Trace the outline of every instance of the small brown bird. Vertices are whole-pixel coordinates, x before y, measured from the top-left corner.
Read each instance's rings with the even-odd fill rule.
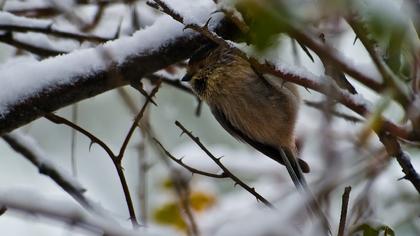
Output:
[[[284,165],[290,163],[291,169],[289,173],[293,172],[299,181],[303,180],[302,171],[306,173],[310,171],[308,164],[300,159],[296,160],[297,152],[295,144],[294,132],[300,100],[296,85],[289,83],[285,83],[281,86],[271,83],[269,79],[264,77],[256,72],[248,61],[230,49],[218,46],[217,48],[206,48],[198,50],[190,59],[186,74],[182,80],[190,82],[192,88],[199,98],[207,103],[218,122],[232,135],[238,139],[247,143],[267,156]]]

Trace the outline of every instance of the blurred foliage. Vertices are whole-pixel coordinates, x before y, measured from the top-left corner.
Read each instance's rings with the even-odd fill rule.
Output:
[[[374,227],[366,223],[359,226],[353,231],[351,235],[361,235],[358,233],[362,233],[362,236],[395,236],[395,234],[394,232],[389,226],[383,225],[376,227]]]
[[[177,201],[170,201],[157,208],[153,213],[153,218],[156,223],[163,225],[171,226],[179,230],[183,231],[187,231],[187,225],[185,221],[181,212],[180,205]],[[190,194],[189,201],[192,210],[196,213],[202,212],[208,209],[214,205],[216,201],[216,197],[212,194],[198,191]]]
[[[267,4],[271,6],[275,1],[264,0],[266,1],[247,0],[239,1],[236,7],[237,9],[242,15],[246,23],[249,27],[249,31],[245,36],[245,40],[249,43],[255,45],[257,49],[262,50],[270,46],[273,42],[274,36],[288,31],[288,27],[283,20],[279,20],[279,16],[287,17],[289,13],[285,8],[281,7],[267,8]],[[274,11],[269,11],[270,8]]]
[[[164,225],[172,226],[180,230],[184,231],[188,228],[181,214],[180,209],[177,202],[168,202],[155,210],[153,214],[153,219],[154,219],[156,223]]]

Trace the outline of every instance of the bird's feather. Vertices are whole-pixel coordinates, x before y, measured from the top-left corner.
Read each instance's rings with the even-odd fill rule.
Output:
[[[236,138],[242,141],[247,143],[262,153],[283,165],[285,165],[280,155],[279,149],[270,145],[259,142],[251,138],[238,129],[228,120],[226,115],[224,114],[222,110],[217,108],[218,107],[213,107],[211,110],[217,121],[221,124],[223,128]],[[308,173],[310,170],[309,166],[306,162],[301,159],[298,159],[299,165],[304,173]],[[294,157],[292,151],[287,149],[283,149],[289,159]],[[296,166],[293,168],[296,169]],[[294,161],[291,163],[295,163]]]

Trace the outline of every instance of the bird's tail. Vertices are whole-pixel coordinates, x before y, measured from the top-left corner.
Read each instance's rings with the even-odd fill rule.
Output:
[[[305,178],[303,174],[303,170],[307,165],[308,167],[307,163],[301,160],[296,158],[292,151],[286,148],[280,148],[280,156],[283,162],[286,167],[289,174],[294,184],[299,191],[305,190],[307,187],[307,183]]]
[[[327,218],[323,212],[318,202],[313,194],[309,188],[305,178],[302,171],[302,168],[305,168],[305,164],[309,168],[306,163],[300,159],[296,158],[292,151],[286,148],[280,148],[279,152],[281,157],[294,184],[297,189],[305,198],[308,209],[314,215],[318,216],[323,226],[327,232],[331,235],[330,225],[329,224]]]

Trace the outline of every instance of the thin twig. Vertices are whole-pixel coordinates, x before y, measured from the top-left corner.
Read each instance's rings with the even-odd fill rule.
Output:
[[[178,164],[188,170],[192,173],[214,178],[227,178],[229,177],[226,173],[216,174],[199,170],[188,165],[184,163],[182,158],[180,159],[179,159],[175,157],[166,149],[163,146],[156,138],[153,138],[153,139],[160,147],[166,155]]]
[[[134,207],[131,196],[125,176],[121,166],[116,155],[112,151],[104,142],[86,130],[66,119],[50,113],[45,115],[46,118],[53,122],[57,124],[63,124],[68,126],[76,130],[84,135],[90,139],[92,143],[97,143],[108,155],[111,159],[115,167],[122,186],[127,205],[129,211],[130,219],[133,225],[133,227],[137,227],[138,225],[137,219],[135,213]]]
[[[7,31],[16,32],[20,32],[24,33],[28,32],[41,33],[51,35],[58,37],[69,39],[73,39],[79,41],[90,41],[98,43],[100,43],[108,41],[113,39],[115,38],[108,38],[94,35],[90,35],[82,33],[74,32],[68,32],[59,30],[54,28],[52,24],[49,25],[45,27],[34,26],[14,25],[10,25],[0,24],[0,30]]]
[[[416,171],[410,161],[410,157],[407,153],[402,150],[401,146],[395,136],[385,132],[380,132],[382,133],[378,133],[380,140],[386,148],[388,155],[394,156],[397,160],[402,169],[402,170],[405,175],[402,179],[405,179],[411,182],[416,189],[420,195],[420,175]]]
[[[180,90],[192,95],[194,95],[193,91],[187,86],[186,86],[179,81],[181,80],[175,79],[171,79],[162,75],[152,74],[151,75],[147,75],[145,78],[150,80],[153,82],[160,81],[165,84],[169,85]]]
[[[147,176],[148,166],[147,157],[145,154],[145,145],[146,139],[142,138],[138,144],[139,152],[139,181],[140,181],[138,194],[139,196],[141,216],[141,221],[144,226],[148,226],[147,192],[147,188],[148,190],[147,183],[148,183],[147,179],[148,175]],[[128,107],[132,113],[136,113],[138,110],[137,106],[134,100],[130,95],[125,88],[118,89],[119,94]],[[148,116],[144,116],[139,125],[139,133],[144,136],[146,132],[145,127],[140,124],[145,123],[145,119]]]
[[[371,58],[381,75],[388,87],[394,89],[398,95],[397,100],[404,106],[402,107],[407,107],[409,100],[406,93],[404,86],[401,81],[394,73],[386,64],[378,54],[377,50],[374,45],[371,39],[369,39],[369,33],[365,31],[363,23],[355,16],[346,18],[348,23],[369,54]]]
[[[191,236],[195,235],[195,236],[199,235],[199,230],[191,208],[189,200],[189,193],[187,184],[184,179],[177,170],[175,170],[169,161],[162,155],[159,155],[168,169],[174,184],[174,189],[177,196],[179,200],[180,208],[184,210],[185,216],[188,223],[187,235]],[[146,122],[146,124],[137,124],[140,128],[142,133],[146,136],[146,140],[156,136],[151,128]],[[124,99],[130,107],[131,109],[135,109],[133,101],[123,94],[122,94]],[[162,149],[158,148],[157,143],[153,142],[151,143],[157,145],[152,145],[158,153],[162,153]],[[144,173],[147,169],[147,165],[142,165],[141,168]],[[143,206],[146,206],[145,202],[147,198],[143,198]],[[152,82],[160,81],[159,79]],[[144,118],[140,121],[144,122]],[[143,216],[143,219],[146,219],[145,216]],[[143,185],[142,188],[146,188]],[[145,193],[145,191],[142,192]]]
[[[138,127],[138,123],[143,116],[148,104],[152,101],[151,98],[156,94],[160,87],[160,83],[158,83],[152,91],[150,95],[146,98],[146,102],[144,104],[142,108],[136,117],[129,130],[120,149],[120,151],[117,157],[117,161],[120,165],[124,155],[125,151],[131,138],[134,133],[135,129]]]
[[[72,172],[73,176],[77,176],[77,164],[76,155],[77,137],[77,131],[73,129],[71,131],[71,162]],[[72,122],[74,123],[78,123],[78,105],[77,103],[72,106]]]
[[[6,32],[0,35],[0,42],[7,44],[14,47],[18,49],[21,49],[39,56],[43,58],[49,57],[52,56],[56,56],[62,54],[68,53],[67,51],[63,51],[52,48],[44,47],[37,45],[25,42],[19,40],[14,37],[12,32]]]
[[[348,206],[351,188],[351,186],[347,186],[349,187],[346,187],[342,196],[342,205],[340,219],[338,234],[336,235],[340,236],[344,236],[346,222],[347,216]]]
[[[343,119],[354,123],[358,123],[363,122],[363,120],[357,117],[351,115],[336,111],[337,110],[333,110],[332,109],[331,114],[335,116]],[[314,108],[318,110],[322,110],[325,109],[325,104],[322,102],[317,102],[305,100],[304,103],[308,106]]]
[[[15,134],[6,134],[1,137],[18,153],[19,153],[39,169],[39,172],[49,177],[65,191],[84,207],[90,210],[93,210],[93,205],[83,194],[85,190],[79,186],[75,185],[74,181],[67,178],[65,174],[61,173],[60,170],[56,169],[54,165],[52,165],[47,162],[42,161],[46,157],[40,156],[40,154],[32,149],[32,147],[23,140],[25,138]]]
[[[235,185],[239,185],[240,186],[250,193],[256,197],[256,199],[260,201],[267,206],[271,208],[275,207],[267,200],[256,191],[255,188],[249,186],[242,181],[232,173],[229,169],[225,167],[221,161],[221,157],[219,158],[215,157],[201,142],[198,137],[194,136],[191,131],[189,131],[178,121],[176,121],[175,124],[177,126],[181,129],[183,133],[185,133],[212,159],[222,170],[224,175],[226,175],[230,177],[235,183]]]
[[[109,156],[114,162],[115,160],[115,156],[111,149],[100,139],[88,131],[72,122],[64,118],[59,116],[52,113],[48,113],[44,115],[45,118],[52,122],[56,124],[62,124],[68,126],[73,129],[78,131],[80,133],[89,138],[91,142],[91,146],[94,143],[98,144]]]

